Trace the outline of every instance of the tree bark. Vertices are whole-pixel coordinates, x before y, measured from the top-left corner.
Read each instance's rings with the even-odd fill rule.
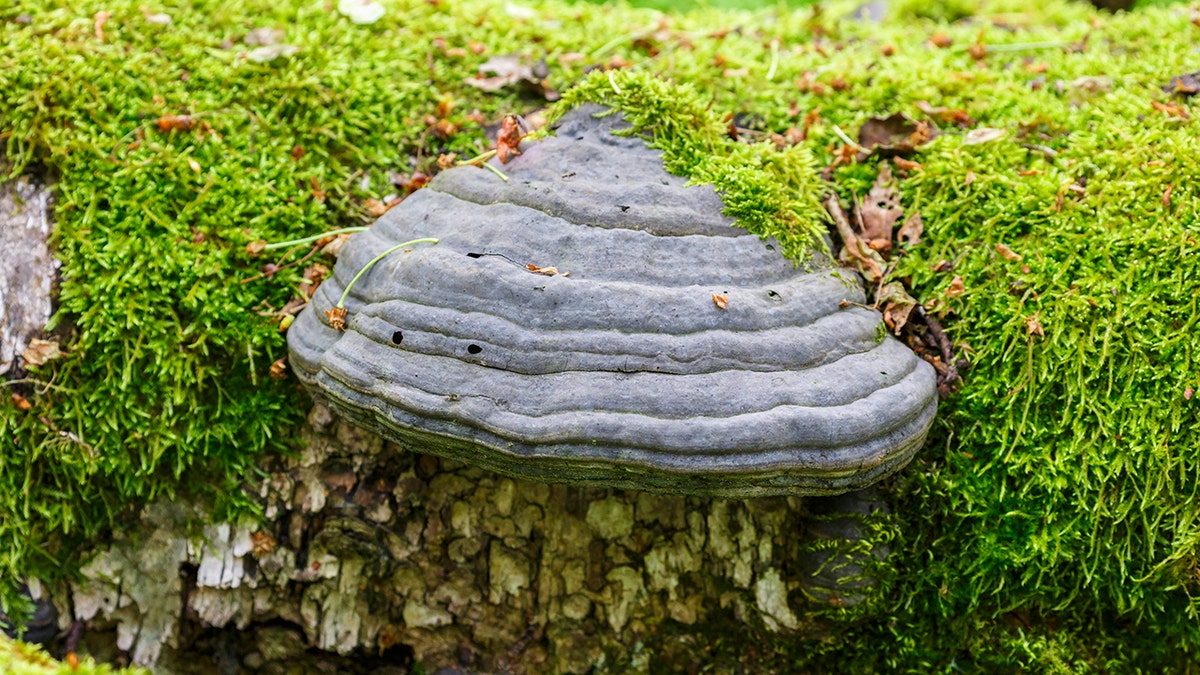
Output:
[[[805,614],[804,574],[816,579],[811,548],[803,544],[807,505],[799,498],[726,500],[550,485],[515,480],[398,447],[334,419],[326,408],[312,409],[298,457],[277,460],[258,488],[267,519],[262,523],[212,523],[189,536],[188,522],[205,522],[202,510],[182,503],[158,503],[146,509],[136,532],[123,532],[85,566],[83,578],[64,593],[63,622],[88,621],[91,648],[102,657],[118,658],[106,640],[137,662],[164,672],[316,672],[324,666],[343,672],[402,672],[416,659],[429,671],[460,665],[488,671],[543,673],[625,672],[693,667],[715,657],[702,650],[739,633],[768,652],[770,642],[820,636],[821,624]]]

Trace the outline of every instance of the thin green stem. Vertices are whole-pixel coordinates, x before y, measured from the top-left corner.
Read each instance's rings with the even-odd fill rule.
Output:
[[[352,279],[347,285],[336,306],[338,308],[344,308],[345,301],[354,285],[365,273],[386,256],[396,251],[415,244],[424,243],[436,244],[439,240],[435,238],[421,238],[404,242],[396,245],[382,252],[366,264]]]
[[[335,236],[342,234],[354,233],[366,231],[368,227],[351,227],[330,231],[308,237],[287,241],[268,244],[262,250],[269,250],[310,243],[326,237]]]

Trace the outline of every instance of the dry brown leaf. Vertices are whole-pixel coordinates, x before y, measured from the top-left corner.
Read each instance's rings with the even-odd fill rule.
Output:
[[[962,295],[965,291],[965,286],[963,278],[959,275],[956,275],[952,280],[945,294],[947,297],[956,297]]]
[[[932,118],[943,122],[952,123],[961,127],[969,127],[975,125],[975,120],[971,118],[965,109],[953,109],[941,106],[932,106],[928,101],[916,101],[915,106],[925,114]]]
[[[727,307],[728,299],[727,294],[722,293],[720,294],[716,293],[712,293],[711,296],[714,303],[719,309],[725,310]]]
[[[1178,75],[1171,78],[1168,83],[1161,88],[1166,94],[1173,94],[1186,97],[1195,95],[1200,92],[1200,71],[1192,73]]]
[[[547,79],[548,67],[544,60],[529,64],[518,53],[499,56],[495,56],[479,66],[477,74],[464,80],[464,83],[487,92],[496,92],[505,87],[514,86],[522,87],[532,91],[549,101],[555,101],[561,98],[560,94],[550,87]]]
[[[29,345],[23,351],[21,356],[27,365],[38,367],[43,365],[47,362],[60,357],[63,355],[57,341],[38,339],[36,338],[31,340]]]
[[[269,376],[273,379],[281,381],[287,379],[287,366],[286,357],[283,357],[273,362],[269,369]]]
[[[1038,319],[1038,315],[1035,314],[1025,319],[1025,323],[1027,335],[1031,336],[1035,335],[1044,336],[1044,330]]]
[[[886,247],[881,249],[873,246],[876,250],[886,250],[890,249],[894,225],[904,213],[890,166],[886,163],[881,163],[879,173],[873,186],[858,207],[858,217],[862,238],[868,242],[882,240],[886,242]]]
[[[896,113],[886,117],[876,117],[868,119],[860,128],[858,141],[863,151],[859,156],[860,160],[865,159],[868,153],[883,157],[893,157],[914,152],[917,148],[933,139],[938,133],[929,122],[915,120],[902,113]]]
[[[196,123],[194,119],[188,115],[163,115],[155,122],[161,132],[177,131],[189,131],[195,127]]]
[[[336,306],[324,312],[332,329],[339,330],[344,330],[346,324],[345,320],[348,313],[347,307],[336,307]]]
[[[893,161],[898,168],[904,171],[910,172],[920,170],[924,167],[918,162],[910,160],[898,156],[893,158]]]
[[[933,34],[929,40],[930,44],[938,48],[946,48],[952,45],[953,41],[947,34],[940,32]]]
[[[1163,103],[1156,101],[1151,101],[1151,104],[1154,109],[1170,117],[1185,119],[1190,119],[1190,115],[1186,108],[1181,104],[1175,103]]]
[[[31,403],[23,396],[16,393],[11,393],[11,399],[18,409],[27,412],[31,410]]]
[[[897,239],[911,247],[918,245],[923,232],[923,222],[919,212],[914,212],[902,225],[897,235]]]
[[[901,329],[905,326],[912,311],[917,305],[916,300],[907,293],[902,284],[896,283],[888,283],[881,288],[876,302],[882,309],[884,321],[888,328],[892,330],[894,334],[900,335]]]
[[[541,267],[531,264],[527,264],[526,267],[529,272],[549,276],[554,276],[558,275],[567,277],[571,274],[568,272],[560,272],[555,266]]]
[[[523,137],[515,115],[505,115],[497,140],[497,156],[502,164],[506,164],[511,155],[521,155],[519,148]]]
[[[1014,261],[1021,261],[1022,257],[1006,245],[1002,243],[997,243],[994,248],[999,255],[1007,260]]]

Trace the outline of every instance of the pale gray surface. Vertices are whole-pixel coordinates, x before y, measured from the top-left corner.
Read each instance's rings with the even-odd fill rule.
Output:
[[[51,191],[33,178],[21,177],[0,185],[0,376],[8,373],[15,365],[31,339],[39,336],[51,315],[51,290],[57,266],[50,253],[47,242],[51,229],[50,221]],[[0,164],[0,174],[5,169]]]
[[[591,110],[569,114],[554,137],[524,146],[523,154],[502,167],[509,182],[484,169],[468,167],[446,171],[345,246],[334,273],[288,332],[292,364],[304,384],[351,421],[410,447],[522,477],[559,482],[711,495],[834,494],[868,485],[903,466],[919,448],[937,407],[934,370],[883,332],[879,313],[839,302],[863,303],[861,288],[820,253],[799,270],[770,243],[731,225],[711,187],[689,187],[663,170],[659,154],[635,138],[616,138],[608,132],[619,118],[592,119]],[[422,236],[441,240],[389,256],[354,286],[346,332],[330,329],[324,315],[356,272],[386,247]],[[569,277],[532,274],[526,263],[571,273]],[[715,306],[712,293],[728,294],[728,309]]]

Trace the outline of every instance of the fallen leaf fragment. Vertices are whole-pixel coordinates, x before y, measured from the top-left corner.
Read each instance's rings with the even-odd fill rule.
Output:
[[[939,32],[931,36],[929,40],[930,44],[938,48],[946,48],[952,45],[953,41],[947,34]]]
[[[98,11],[93,15],[94,26],[94,30],[97,40],[102,41],[104,40],[103,28],[108,20],[112,16],[111,12],[105,11]]]
[[[548,85],[548,67],[544,59],[530,65],[518,53],[499,56],[494,56],[479,66],[476,75],[464,79],[464,83],[487,92],[496,92],[505,87],[514,86],[524,87],[543,97],[548,101],[556,101],[562,96]]]
[[[918,303],[906,292],[902,284],[896,283],[888,283],[881,288],[876,302],[882,309],[884,322],[888,328],[892,330],[895,335],[899,335],[903,327],[907,324],[909,316]]]
[[[1183,395],[1186,400],[1191,400],[1194,394],[1194,389],[1190,386],[1185,388]]]
[[[545,267],[541,267],[531,264],[527,264],[526,267],[529,272],[549,276],[553,276],[560,275],[566,277],[571,274],[568,272],[561,272],[555,267],[551,266]]]
[[[38,339],[36,338],[31,340],[29,345],[23,351],[21,356],[27,365],[39,367],[52,360],[63,356],[57,341]]]
[[[965,291],[964,279],[960,275],[956,275],[952,280],[945,294],[947,297],[956,297],[962,295]]]
[[[999,255],[1007,260],[1014,261],[1022,261],[1022,256],[1016,253],[1008,246],[1002,243],[997,243],[994,248]]]
[[[266,240],[256,240],[247,244],[245,249],[248,255],[255,256],[264,250],[267,244]]]
[[[902,113],[895,113],[886,117],[874,117],[867,120],[860,129],[858,142],[864,152],[883,157],[892,157],[914,152],[918,147],[933,139],[938,134],[932,125],[924,121],[916,121]],[[866,158],[864,154],[860,159]]]
[[[287,366],[286,357],[282,357],[272,363],[269,369],[269,376],[273,379],[280,381],[287,379]]]
[[[712,293],[711,296],[713,301],[717,308],[724,310],[727,308],[728,298],[727,294],[722,293],[720,294],[716,293]]]
[[[1187,97],[1193,96],[1200,92],[1200,71],[1191,73],[1178,75],[1171,78],[1162,88],[1165,93]]]
[[[895,224],[903,214],[898,192],[890,167],[887,163],[881,163],[879,173],[873,186],[859,206],[857,213],[863,239],[870,243],[880,239],[887,243],[885,247],[870,246],[876,250],[887,250],[891,248],[892,232]]]
[[[176,131],[188,131],[194,128],[196,124],[195,120],[189,115],[163,115],[156,122],[158,129],[163,132]]]
[[[505,115],[497,140],[497,156],[502,164],[506,164],[511,155],[521,155],[519,148],[523,137],[515,115]]]
[[[31,410],[31,403],[23,396],[16,393],[11,393],[11,399],[18,409],[27,412]]]
[[[1184,105],[1177,103],[1163,103],[1156,101],[1151,101],[1151,104],[1154,109],[1173,118],[1190,119],[1191,116]]]
[[[893,158],[893,161],[898,168],[904,171],[917,171],[923,168],[922,164],[898,156]]]
[[[965,109],[953,109],[941,106],[932,106],[928,101],[916,101],[915,106],[922,112],[931,118],[944,122],[956,124],[961,127],[969,127],[975,125],[975,120],[971,118]]]
[[[382,5],[372,0],[340,0],[338,6],[338,12],[349,19],[353,23],[357,25],[367,25],[375,23],[384,16],[385,10]]]
[[[975,145],[982,144],[1002,139],[1006,134],[1005,130],[985,127],[973,130],[967,133],[963,142],[964,145]]]
[[[1038,315],[1036,314],[1030,316],[1025,319],[1025,323],[1027,335],[1031,336],[1035,335],[1044,336],[1044,330],[1038,319]]]
[[[914,247],[919,244],[923,231],[923,222],[919,212],[914,212],[910,217],[905,220],[897,234],[897,238],[910,247]]]

